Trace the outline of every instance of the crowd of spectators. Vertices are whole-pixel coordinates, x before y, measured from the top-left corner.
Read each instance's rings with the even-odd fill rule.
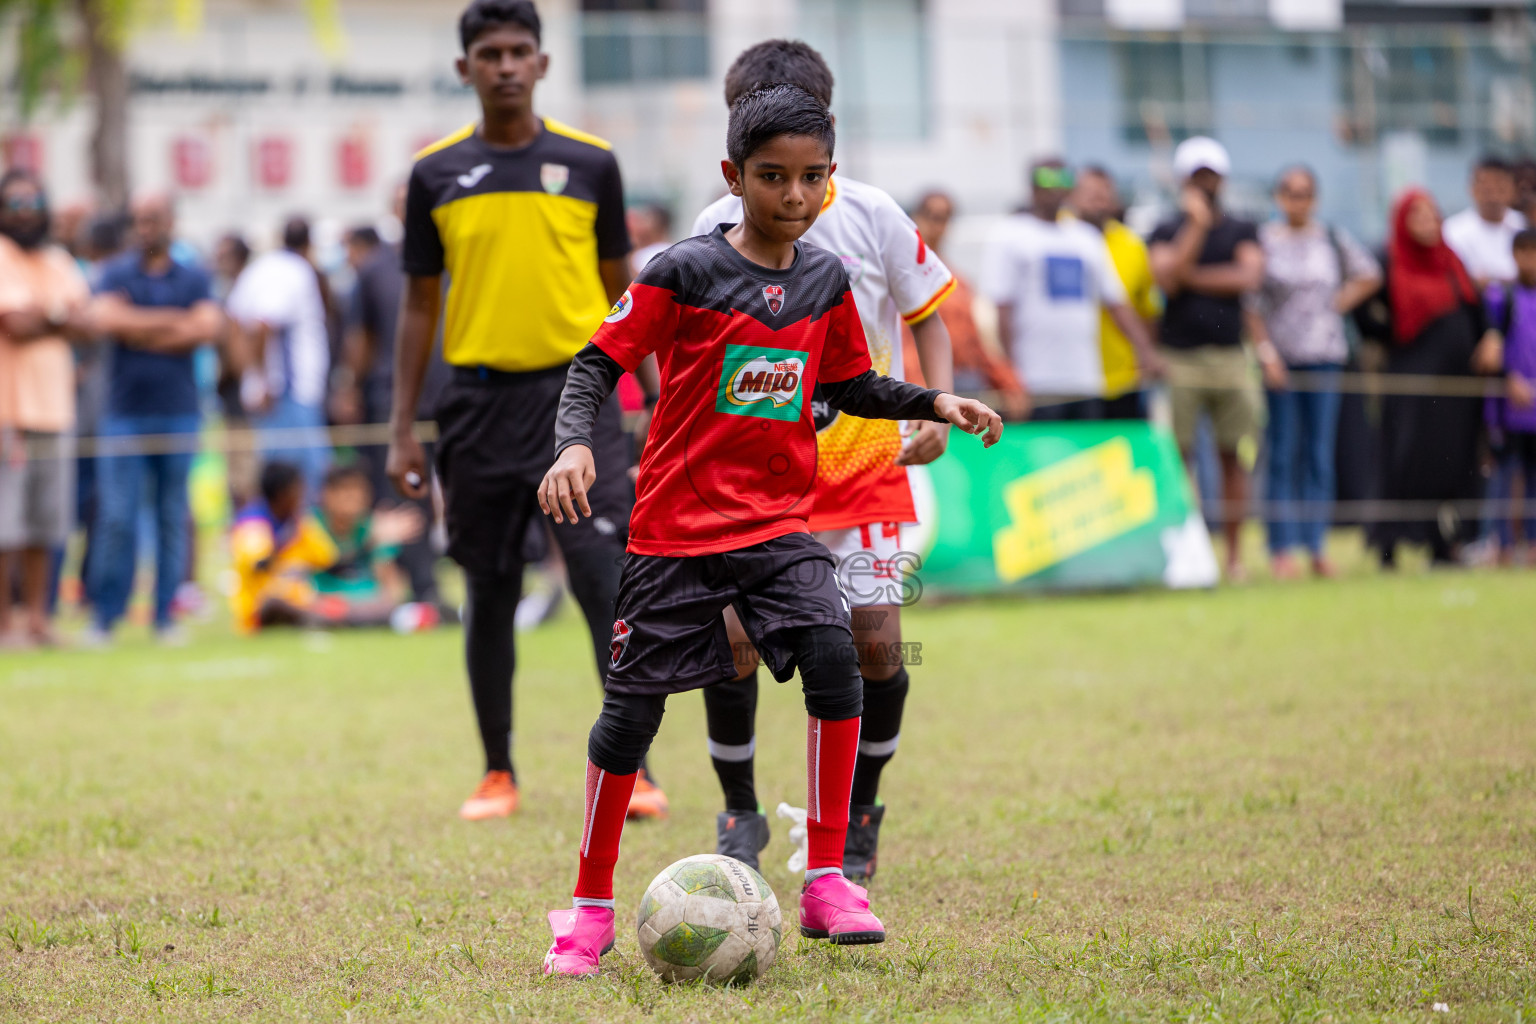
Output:
[[[1152,416],[1154,392],[1166,392],[1169,423],[1189,466],[1213,452],[1229,579],[1243,576],[1239,527],[1252,507],[1249,480],[1260,467],[1270,563],[1276,578],[1335,574],[1325,544],[1339,485],[1385,511],[1359,518],[1386,567],[1403,544],[1422,544],[1436,563],[1513,558],[1536,541],[1536,520],[1515,521],[1516,505],[1536,516],[1536,244],[1524,213],[1536,211],[1536,167],[1486,158],[1472,168],[1469,207],[1445,219],[1428,193],[1410,189],[1394,201],[1386,246],[1378,253],[1317,215],[1319,179],[1301,163],[1281,170],[1273,183],[1274,218],[1258,224],[1228,212],[1222,196],[1231,161],[1219,142],[1193,137],[1176,149],[1177,208],[1144,239],[1129,227],[1112,173],[1045,158],[1027,168],[1028,201],[994,227],[975,287],[964,277],[939,311],[952,339],[958,389],[989,394],[1012,421],[1132,420]],[[440,620],[432,500],[396,497],[383,470],[402,279],[398,252],[372,224],[348,230],[329,274],[316,259],[308,221],[290,218],[277,246],[260,253],[235,233],[219,239],[207,263],[177,236],[172,198],[143,194],[124,216],[53,210],[38,179],[16,170],[0,178],[0,646],[56,644],[52,613],[62,588],[90,612],[82,643],[105,646],[129,611],[142,547],[154,550],[149,622],[162,643],[184,640],[177,616],[200,603],[188,482],[210,411],[229,432],[225,467],[233,515],[234,612],[241,629],[286,624],[428,626]],[[674,240],[669,208],[637,205],[628,215],[634,271]],[[943,254],[957,205],[943,190],[920,195],[910,212],[927,244]],[[1422,383],[1370,399],[1342,382],[1348,369],[1407,375]],[[417,413],[430,419],[447,370],[435,359]],[[1480,375],[1503,380],[1487,397],[1445,383]],[[77,570],[63,580],[63,549],[78,526],[82,536]],[[332,444],[335,427],[364,427],[355,444]],[[549,563],[544,597],[558,599],[559,563]],[[529,535],[529,550],[548,550],[542,536]]]
[[[194,565],[197,547],[190,480],[211,411],[227,430],[226,473],[232,515],[230,598],[238,626],[391,624],[404,629],[426,628],[443,618],[435,579],[431,503],[397,500],[384,481],[383,427],[389,414],[394,323],[400,296],[399,256],[372,225],[355,227],[346,237],[346,272],[326,274],[315,260],[308,221],[293,217],[283,227],[279,246],[259,254],[238,234],[220,238],[207,263],[176,235],[174,201],[163,193],[138,196],[124,215],[54,214],[39,180],[18,170],[0,178],[0,646],[55,645],[54,612],[62,594],[88,611],[80,644],[105,647],[129,613],[142,554],[154,553],[147,618],[157,640],[174,646],[187,638],[177,619],[204,604]],[[363,425],[358,444],[333,445],[328,426]],[[83,543],[67,574],[63,550],[78,528]],[[332,296],[333,279],[347,279],[345,302]]]
[[[1178,145],[1172,162],[1178,183],[1176,210],[1143,239],[1123,223],[1124,211],[1111,175],[1096,166],[1074,169],[1058,159],[1036,160],[1027,171],[1031,199],[993,231],[983,263],[982,303],[963,295],[941,309],[956,339],[956,380],[992,391],[1009,418],[1039,420],[1147,418],[1150,388],[1165,391],[1171,428],[1197,487],[1202,450],[1212,451],[1220,499],[1206,504],[1223,526],[1227,579],[1244,578],[1239,529],[1253,506],[1249,479],[1262,467],[1262,506],[1272,573],[1279,579],[1336,574],[1325,545],[1329,525],[1345,517],[1362,523],[1383,567],[1393,567],[1402,544],[1422,546],[1436,565],[1513,560],[1536,541],[1536,415],[1532,384],[1536,363],[1536,310],[1523,305],[1536,281],[1536,239],[1520,209],[1536,211],[1536,165],[1482,158],[1471,171],[1471,206],[1445,221],[1429,193],[1411,188],[1395,199],[1386,246],[1375,254],[1347,231],[1316,218],[1319,178],[1303,163],[1281,169],[1273,184],[1274,217],[1259,224],[1229,212],[1222,198],[1231,158],[1214,139],[1194,137]],[[948,195],[932,193],[921,198],[913,215],[929,241],[941,240],[955,207]],[[1347,371],[1383,371],[1400,379],[1379,397],[1343,381]],[[1341,484],[1363,510],[1341,518],[1336,500]],[[992,315],[996,325],[991,347],[970,343]],[[1347,430],[1340,426],[1346,404],[1354,410]],[[1514,521],[1523,499],[1528,521]]]

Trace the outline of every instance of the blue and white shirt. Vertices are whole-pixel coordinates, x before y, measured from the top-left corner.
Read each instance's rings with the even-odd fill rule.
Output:
[[[1025,386],[1035,395],[1068,398],[1099,397],[1105,392],[1105,381],[1100,343],[1100,309],[1103,304],[1125,304],[1128,298],[1102,234],[1090,225],[1067,217],[1051,223],[1028,213],[1008,217],[999,225],[988,246],[982,276],[982,292],[997,305],[1011,307],[1012,351],[1008,354]]]

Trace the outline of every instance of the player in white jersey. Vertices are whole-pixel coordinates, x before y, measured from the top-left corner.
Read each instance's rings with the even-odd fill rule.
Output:
[[[901,656],[900,607],[914,593],[905,577],[919,565],[917,555],[901,550],[901,526],[917,522],[906,466],[930,463],[946,450],[948,427],[924,422],[904,438],[902,424],[846,417],[813,397],[818,439],[818,468],[810,528],[839,561],[839,575],[853,610],[853,628],[864,684],[863,723],[853,783],[844,872],[862,881],[874,875],[878,832],[885,806],[878,799],[879,774],[896,749],[909,681]],[[955,288],[955,279],[897,203],[881,189],[839,176],[831,178],[821,213],[804,240],[839,255],[848,273],[876,372],[904,379],[901,324],[911,326],[927,387],[952,388],[950,340],[941,318],[932,315]],[[718,818],[718,851],[757,866],[758,854],[768,840],[768,824],[755,793],[754,769],[757,656],[731,612],[726,612],[739,674],[734,682],[705,688],[710,754],[724,791],[726,808]],[[725,75],[726,102],[763,85],[796,84],[830,106],[834,76],[819,53],[804,43],[773,39],[745,50]],[[702,212],[692,227],[696,236],[741,219],[741,199],[728,194]]]

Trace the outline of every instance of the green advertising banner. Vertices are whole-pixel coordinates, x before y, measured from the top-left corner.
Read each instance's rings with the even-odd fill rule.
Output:
[[[954,432],[947,453],[935,463],[911,472],[921,526],[903,536],[904,545],[923,559],[916,575],[924,591],[943,595],[1051,589],[1094,589],[1145,586],[1208,587],[1219,581],[1214,553],[1172,436],[1144,422],[1119,422],[1009,425],[998,445],[984,450],[977,439]]]

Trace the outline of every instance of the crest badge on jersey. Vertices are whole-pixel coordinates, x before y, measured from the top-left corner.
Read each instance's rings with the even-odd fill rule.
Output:
[[[562,194],[568,183],[570,172],[569,167],[561,164],[543,163],[540,169],[540,177],[541,185],[547,193],[555,195]]]
[[[608,323],[614,323],[622,320],[628,316],[633,307],[633,299],[630,291],[626,290],[603,320]]]
[[[629,624],[623,619],[619,619],[614,622],[613,627],[610,647],[611,653],[611,663],[616,665],[627,646],[633,631]]]
[[[782,286],[770,284],[763,287],[762,293],[771,314],[778,315],[785,304],[786,298],[785,290]]]

